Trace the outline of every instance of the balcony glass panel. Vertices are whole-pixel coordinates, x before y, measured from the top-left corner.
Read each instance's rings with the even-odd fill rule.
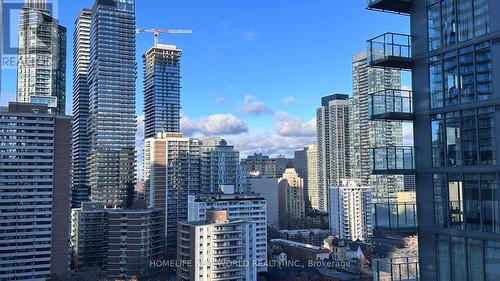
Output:
[[[412,174],[414,169],[414,148],[406,146],[402,146],[398,147],[387,147],[373,148],[372,150],[371,169],[373,174]]]
[[[373,268],[374,274],[374,281],[415,281],[419,280],[419,272],[418,257],[395,257],[397,258],[383,259],[375,259]]]
[[[416,204],[413,202],[406,202],[404,203],[374,203],[373,208],[374,228],[377,230],[412,230],[416,229],[417,225],[417,219]]]
[[[389,67],[407,69],[411,69],[411,36],[403,34],[393,33],[387,33],[369,40],[368,41],[368,52],[369,56],[368,61],[371,66]]]
[[[382,91],[374,93],[369,96],[369,107],[370,117],[373,119],[392,119],[401,120],[412,119],[413,112],[412,95],[412,91],[407,90],[393,89],[387,89]]]

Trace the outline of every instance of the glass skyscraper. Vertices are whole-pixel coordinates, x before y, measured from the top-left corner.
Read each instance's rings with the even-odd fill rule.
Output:
[[[415,147],[415,166],[419,232],[420,281],[491,281],[500,280],[500,223],[499,160],[500,116],[499,107],[500,90],[500,75],[495,72],[500,70],[500,23],[499,19],[500,0],[436,0],[420,1],[400,0],[396,1],[380,0],[369,0],[369,8],[410,15],[411,33],[403,43],[394,41],[396,34],[388,34],[369,41],[371,46],[384,52],[373,64],[398,66],[412,71],[413,87],[413,102],[409,109],[414,121]]]
[[[20,13],[18,55],[17,90],[17,102],[44,104],[49,106],[49,111],[54,114],[65,115],[66,69],[66,28],[60,25],[57,19],[52,17],[45,1],[31,1],[27,0]]]
[[[351,101],[352,111],[350,117],[351,118],[350,129],[352,130],[350,144],[351,178],[359,180],[359,185],[372,187],[372,199],[374,203],[377,202],[385,203],[394,201],[397,192],[404,191],[404,182],[402,175],[378,175],[373,173],[371,169],[371,156],[372,150],[386,145],[393,146],[400,146],[402,143],[402,126],[401,122],[382,122],[372,119],[370,115],[370,94],[386,89],[401,89],[401,74],[399,70],[390,69],[372,68],[368,63],[368,54],[364,52],[355,55],[353,58],[352,70],[353,68],[353,97]]]
[[[233,146],[228,144],[226,140],[218,137],[209,137],[202,139],[202,144],[200,148],[201,152],[201,163],[200,167],[201,179],[201,187],[200,192],[205,193],[221,193],[220,189],[221,185],[233,185],[237,193],[245,191],[246,177],[240,164],[240,160],[239,151],[235,150]]]
[[[73,113],[72,136],[72,204],[74,208],[80,207],[80,203],[88,201],[90,192],[87,183],[87,159],[90,143],[88,129],[89,105],[89,95],[88,72],[90,49],[90,36],[91,10],[85,9],[80,12],[75,24],[75,28],[73,40]]]
[[[144,90],[145,138],[155,137],[159,132],[180,132],[180,94],[181,84],[180,63],[182,51],[173,45],[158,44],[151,48],[143,55],[144,69]]]
[[[89,85],[89,122],[90,148],[87,166],[88,178],[92,201],[104,202],[108,206],[127,207],[132,201],[135,178],[135,134],[136,130],[135,97],[136,66],[135,55],[136,48],[135,33],[135,0],[96,0],[92,10],[92,18],[90,28],[90,53],[88,79]]]

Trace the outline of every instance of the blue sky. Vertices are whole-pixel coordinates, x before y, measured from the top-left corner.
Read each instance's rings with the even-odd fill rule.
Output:
[[[174,44],[183,50],[182,69],[182,111],[184,132],[193,135],[224,135],[245,154],[255,151],[275,155],[280,153],[289,154],[303,145],[314,141],[314,116],[321,96],[334,92],[352,93],[351,62],[352,55],[365,49],[367,39],[387,31],[408,32],[409,25],[406,17],[365,10],[365,0],[299,0],[184,0],[180,1],[160,0],[137,0],[137,28],[181,28],[194,30],[192,35],[173,35],[160,37],[162,43]],[[58,16],[62,25],[68,27],[68,45],[67,86],[68,114],[71,110],[72,44],[73,25],[78,12],[83,8],[92,6],[94,0],[59,0]],[[151,34],[138,34],[137,41],[138,80],[137,85],[137,114],[142,116],[142,55],[154,42]],[[2,74],[2,92],[1,103],[14,99],[16,73],[12,70],[4,70]]]

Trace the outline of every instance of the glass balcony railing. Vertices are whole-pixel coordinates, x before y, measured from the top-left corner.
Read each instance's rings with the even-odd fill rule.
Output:
[[[373,263],[374,281],[416,281],[420,280],[419,276],[419,262],[418,257],[394,257],[396,258],[384,259],[374,259]]]
[[[371,66],[378,67],[385,67],[403,69],[412,69],[411,46],[411,36],[397,33],[386,33],[367,41],[368,45],[368,55],[369,53],[368,61]]]
[[[414,148],[410,146],[397,146],[391,147],[387,147],[373,148],[371,156],[371,166],[372,174],[377,175],[411,175],[415,173],[414,168]]]
[[[398,121],[405,120],[413,120],[414,117],[413,112],[413,108],[412,91],[396,89],[389,89],[377,92],[376,92],[369,95],[369,114],[371,119],[398,120]]]
[[[411,0],[367,0],[367,7],[368,9],[385,11],[403,14],[409,14],[411,9]]]
[[[417,217],[416,202],[404,202],[402,203],[373,203],[372,208],[374,224],[374,230],[377,231],[415,232],[417,229]]]

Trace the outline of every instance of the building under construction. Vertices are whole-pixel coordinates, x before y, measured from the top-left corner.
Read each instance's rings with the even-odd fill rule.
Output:
[[[145,138],[153,137],[158,133],[163,131],[174,132],[180,132],[180,92],[181,86],[180,81],[181,77],[180,70],[180,63],[182,51],[174,45],[158,44],[151,48],[143,55],[144,69],[144,101],[145,123]]]

